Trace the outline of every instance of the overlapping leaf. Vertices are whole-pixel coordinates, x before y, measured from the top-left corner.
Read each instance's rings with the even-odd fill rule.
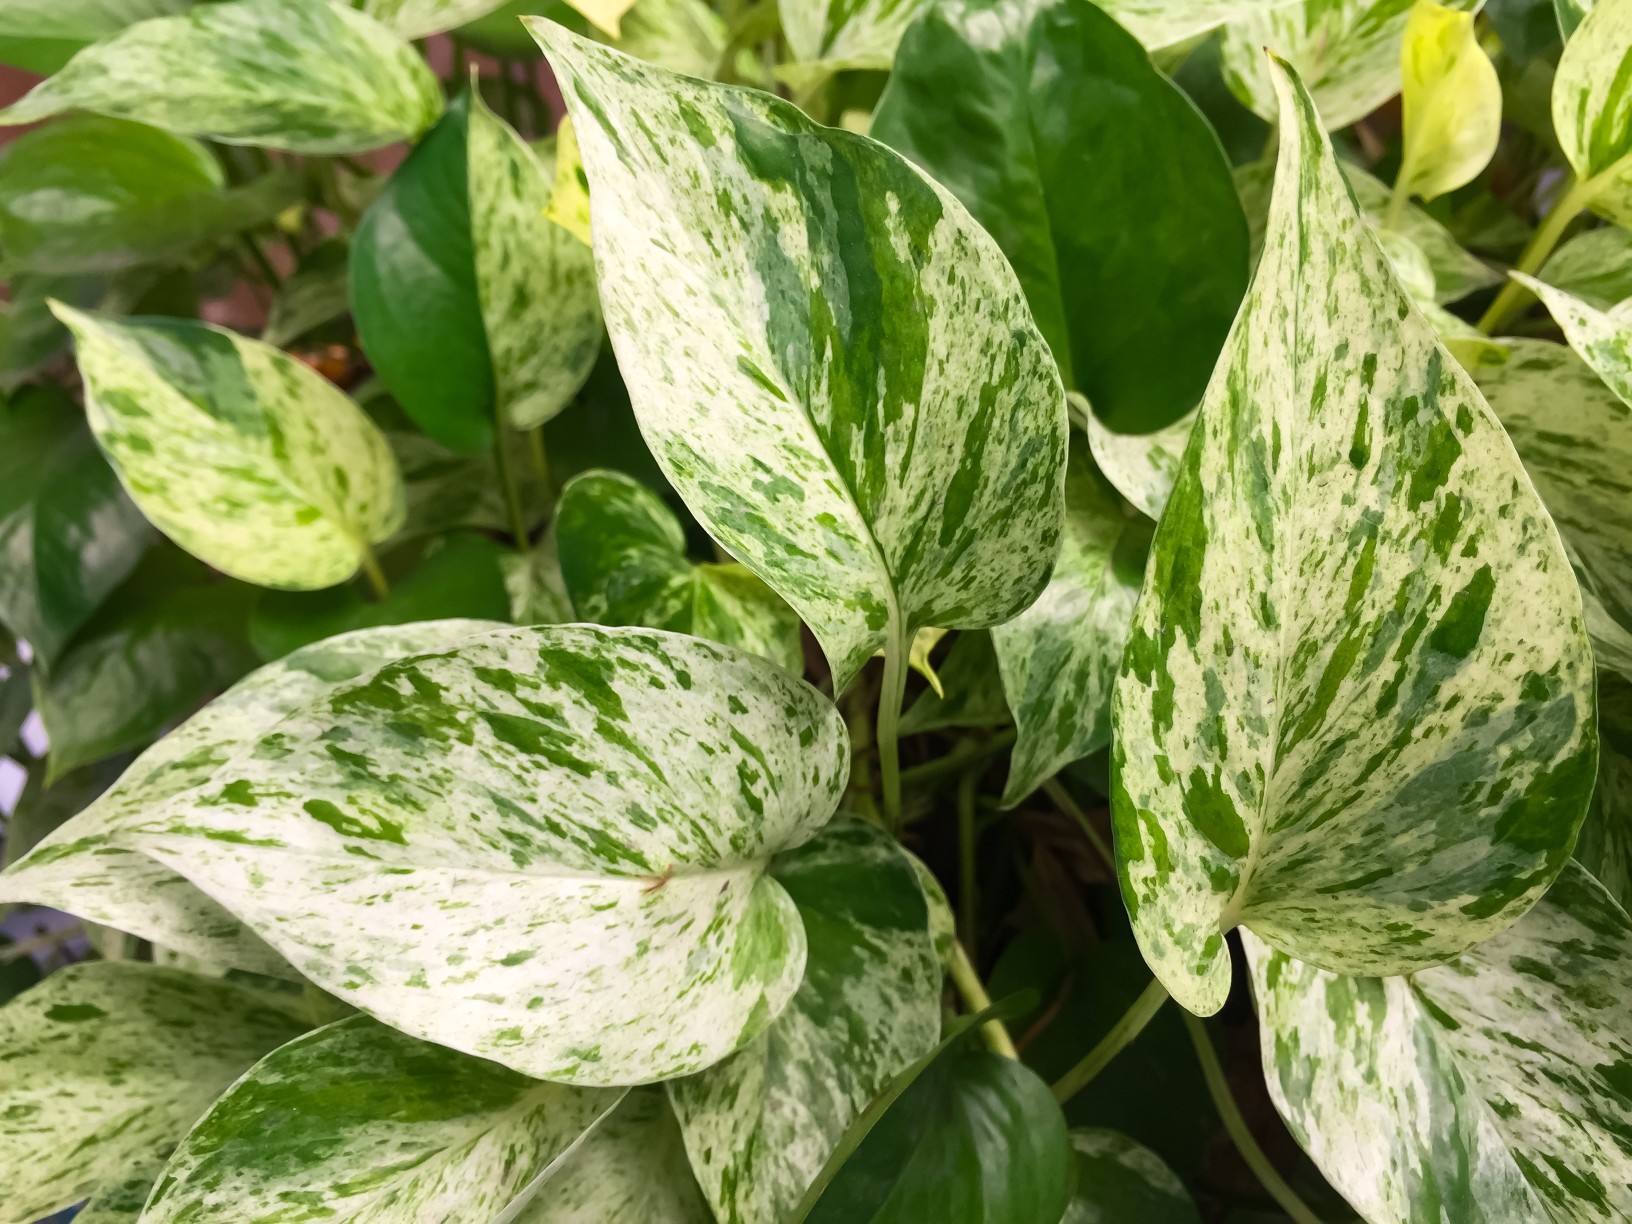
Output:
[[[954,198],[886,149],[857,135],[818,127],[792,106],[764,95],[678,78],[584,41],[546,22],[531,23],[563,83],[588,176],[603,305],[643,434],[666,475],[710,533],[793,606],[822,642],[841,688],[878,647],[907,643],[919,627],[971,628],[1007,620],[1039,594],[1058,549],[1066,420],[1058,377],[1002,254]]]
[[[1632,296],[1632,233],[1613,225],[1581,232],[1561,244],[1543,265],[1538,275],[1538,279],[1577,298],[1598,310],[1607,311]]]
[[[1276,66],[1284,104],[1280,162],[1265,254],[1206,398],[1160,525],[1114,700],[1113,810],[1124,897],[1144,955],[1178,1001],[1203,1014],[1221,1006],[1231,979],[1223,932],[1242,923],[1276,946],[1327,968],[1390,975],[1443,961],[1510,925],[1535,902],[1565,862],[1586,808],[1595,768],[1592,659],[1575,582],[1556,531],[1493,413],[1411,304],[1351,200],[1309,97],[1286,67]]]
[[[1291,1130],[1326,1175],[1365,1218],[1379,1220],[1482,1218],[1518,1224],[1625,1220],[1632,1209],[1632,1090],[1632,923],[1599,884],[1572,863],[1542,902],[1514,927],[1449,964],[1402,978],[1350,978],[1327,973],[1244,936],[1262,1027],[1263,1062],[1272,1097]]]
[[[1598,708],[1601,743],[1599,773],[1590,814],[1576,846],[1575,856],[1604,886],[1623,908],[1632,905],[1632,682],[1619,676],[1600,672]]]
[[[80,50],[92,43],[116,34],[127,26],[146,19],[186,11],[196,0],[9,0],[0,11],[0,61],[46,76],[59,70]]]
[[[846,70],[888,70],[903,34],[916,16],[926,7],[925,0],[862,0],[858,3],[836,3],[832,0],[783,0],[777,8],[793,62],[781,67],[778,74],[800,89],[809,89],[835,73]]]
[[[1172,489],[1198,413],[1192,411],[1166,428],[1147,434],[1130,435],[1111,430],[1095,415],[1089,415],[1086,432],[1095,463],[1120,494],[1153,521],[1159,520]]]
[[[1178,1177],[1149,1149],[1116,1131],[1085,1128],[1069,1132],[1076,1166],[1075,1189],[1060,1224],[1200,1224],[1201,1218],[1190,1195]]]
[[[1559,144],[1594,209],[1623,225],[1632,226],[1632,77],[1626,69],[1632,58],[1632,0],[1597,0],[1568,41],[1560,59],[1552,93],[1553,120]]]

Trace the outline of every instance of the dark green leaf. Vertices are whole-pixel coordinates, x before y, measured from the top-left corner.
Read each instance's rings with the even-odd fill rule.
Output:
[[[0,9],[0,61],[46,76],[58,72],[78,50],[140,20],[182,12],[196,0],[8,0]]]
[[[1598,701],[1600,740],[1599,775],[1588,817],[1577,843],[1575,857],[1600,880],[1623,908],[1632,908],[1632,682],[1610,671],[1600,669]]]
[[[1075,1191],[1061,1224],[1200,1224],[1201,1218],[1182,1182],[1153,1152],[1115,1131],[1088,1129],[1072,1131],[1070,1136],[1076,1167]]]

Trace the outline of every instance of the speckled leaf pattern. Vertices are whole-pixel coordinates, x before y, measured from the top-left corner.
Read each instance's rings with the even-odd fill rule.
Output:
[[[368,14],[401,37],[407,39],[416,39],[460,27],[476,20],[503,6],[506,0],[354,0],[353,6]]]
[[[1632,904],[1632,682],[1613,674],[1599,673],[1599,723],[1601,742],[1599,773],[1591,810],[1575,849],[1575,856],[1605,887],[1624,909]]]
[[[1335,130],[1357,121],[1401,90],[1401,39],[1414,0],[1294,0],[1288,4],[1268,6],[1226,27],[1222,46],[1225,79],[1239,98],[1261,116],[1274,123],[1279,115],[1275,77],[1264,54],[1265,47],[1283,57],[1302,78],[1327,127]],[[1447,8],[1475,11],[1482,0],[1452,0]]]
[[[1552,314],[1570,345],[1624,404],[1632,408],[1632,300],[1601,311],[1563,291],[1530,277],[1515,273],[1514,278],[1536,293]]]
[[[1567,41],[1553,82],[1552,101],[1554,126],[1560,146],[1579,181],[1594,183],[1592,207],[1624,226],[1632,226],[1632,0],[1597,0]]]
[[[350,153],[413,139],[435,122],[443,104],[438,81],[414,49],[366,15],[327,0],[240,0],[230,3],[200,5],[186,13],[143,21],[81,51],[65,68],[0,113],[0,124],[29,123],[72,109],[86,110],[235,144],[249,144],[307,153]]]
[[[1173,487],[1197,414],[1194,410],[1170,426],[1150,434],[1132,435],[1113,432],[1095,416],[1089,415],[1086,433],[1094,460],[1105,476],[1121,495],[1153,521],[1159,520]]]
[[[1181,1180],[1154,1152],[1117,1131],[1085,1127],[1069,1133],[1076,1165],[1076,1185],[1061,1224],[1200,1224],[1200,1214]]]
[[[1005,693],[1018,733],[1001,802],[1014,806],[1065,765],[1102,748],[1109,742],[1111,697],[1134,606],[1141,588],[1149,523],[1123,509],[1117,496],[1094,468],[1085,437],[1073,437],[1066,481],[1066,525],[1060,556],[1045,591],[1028,610],[990,630]]]
[[[170,869],[140,853],[126,835],[146,813],[194,787],[205,784],[237,752],[294,710],[340,683],[354,679],[405,655],[446,647],[462,638],[503,627],[483,621],[437,621],[356,631],[305,647],[277,662],[256,670],[142,754],[106,793],[44,839],[0,877],[0,902],[26,902],[54,907],[206,960],[267,974],[290,975],[287,964],[234,917]]]
[[[638,1221],[642,1224],[714,1224],[714,1218],[688,1166],[680,1130],[661,1088],[635,1088],[612,1115],[593,1130],[559,1170],[547,1180],[528,1208],[517,1217],[516,1224],[606,1224],[611,1221]]]
[[[888,69],[904,32],[926,4],[926,0],[781,0],[778,7],[792,62],[780,69],[780,74],[798,86],[812,83],[840,70]]]
[[[493,369],[498,406],[506,424],[518,430],[530,429],[556,416],[581,389],[599,355],[603,330],[591,249],[571,232],[547,218],[555,177],[511,127],[495,116],[473,91],[469,112],[467,144],[471,190],[469,203],[476,286]]]
[[[1289,0],[1100,0],[1099,6],[1112,15],[1151,52],[1185,43],[1229,23],[1249,18],[1261,12],[1285,6]]]
[[[1452,963],[1404,978],[1352,978],[1326,973],[1245,936],[1261,1024],[1264,1067],[1272,1097],[1293,1133],[1330,1181],[1367,1220],[1492,1220],[1508,1224],[1623,1221],[1632,1209],[1632,923],[1596,881],[1572,863],[1543,901],[1518,925]]]
[[[1541,340],[1512,339],[1465,354],[1467,367],[1512,440],[1536,488],[1563,537],[1581,583],[1587,625],[1599,664],[1632,676],[1632,411],[1570,349]],[[1631,367],[1625,379],[1632,388]]]
[[[304,1026],[242,988],[175,970],[130,962],[100,962],[64,968],[0,1009],[0,1166],[7,1171],[0,1217],[4,1224],[29,1224],[134,1174],[146,1172],[220,1092],[263,1054],[297,1035]]]
[[[282,1224],[292,1218],[363,1224],[461,1224],[491,1221],[622,1098],[622,1090],[578,1088],[530,1080],[495,1064],[425,1043],[358,1015],[301,1037],[268,1055],[216,1102],[190,1132],[164,1170],[143,1218],[149,1224],[188,1224],[229,1218],[237,1224]]]
[[[841,817],[805,846],[776,858],[770,873],[793,897],[805,925],[809,949],[803,983],[782,1016],[748,1047],[703,1073],[668,1084],[694,1168],[721,1224],[777,1224],[788,1219],[846,1129],[889,1080],[937,1044],[940,1032],[941,969],[931,928],[932,915],[913,863],[886,832],[859,820]]]
[[[578,618],[605,625],[636,625],[691,634],[755,653],[798,675],[803,669],[798,617],[773,591],[741,565],[693,564],[685,555],[686,540],[679,520],[654,492],[621,473],[597,468],[574,477],[562,491],[553,525],[564,586]]]
[[[675,77],[535,20],[531,25],[562,81],[589,180],[601,293],[609,328],[645,439],[670,481],[710,533],[794,607],[822,643],[841,689],[875,650],[926,625],[960,629],[1002,622],[1028,606],[1045,584],[1060,539],[1066,418],[1059,377],[1002,254],[953,197],[894,154],[859,135],[818,127],[792,106],[763,94]]]
[[[803,970],[806,940],[792,900],[765,872],[771,855],[806,841],[831,815],[847,781],[849,748],[839,713],[811,687],[756,657],[677,634],[576,625],[504,630],[390,664],[364,679],[335,687],[287,718],[203,785],[150,814],[138,836],[139,847],[186,877],[261,935],[313,983],[400,1030],[544,1079],[598,1086],[666,1079],[706,1067],[759,1035],[793,996]]]
[[[1539,897],[1566,860],[1586,808],[1595,768],[1592,659],[1575,582],[1558,536],[1493,413],[1405,294],[1351,201],[1311,100],[1288,69],[1277,66],[1284,104],[1280,164],[1264,256],[1211,385],[1160,525],[1114,699],[1113,812],[1124,896],[1144,957],[1180,1003],[1204,1015],[1219,1009],[1230,986],[1225,931],[1242,923],[1275,946],[1337,971],[1394,975],[1447,960],[1512,923]]]
[[[137,1224],[153,1185],[164,1164],[162,1157],[122,1180],[105,1186],[93,1195],[74,1218],[75,1224]]]
[[[402,479],[385,437],[361,410],[317,372],[280,350],[224,329],[176,319],[123,322],[58,305],[53,308],[75,336],[92,429],[131,497],[151,522],[178,544],[216,569],[261,586],[313,590],[342,582],[356,573],[367,546],[388,538],[404,521],[405,507]]]

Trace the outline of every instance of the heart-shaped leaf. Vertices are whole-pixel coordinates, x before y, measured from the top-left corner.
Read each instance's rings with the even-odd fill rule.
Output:
[[[1552,113],[1558,142],[1577,179],[1578,199],[1623,226],[1632,224],[1632,125],[1627,122],[1628,107],[1632,105],[1632,81],[1626,69],[1632,53],[1632,0],[1596,0],[1566,44],[1552,87]]]
[[[1082,1128],[1069,1132],[1076,1168],[1074,1195],[1059,1224],[1200,1224],[1201,1217],[1183,1183],[1159,1157],[1139,1143],[1113,1130]]]
[[[1366,1219],[1402,1221],[1460,1216],[1526,1224],[1625,1220],[1632,1211],[1632,1161],[1626,1141],[1632,1130],[1632,923],[1600,885],[1573,863],[1528,917],[1452,963],[1403,978],[1353,978],[1327,973],[1244,935],[1261,1024],[1263,1063],[1272,1098],[1293,1133],[1332,1183]]]
[[[404,520],[402,480],[383,434],[347,397],[319,374],[286,353],[232,332],[191,321],[158,319],[122,322],[58,304],[54,310],[73,333],[87,390],[86,411],[99,443],[142,512],[174,541],[213,567],[249,582],[294,590],[333,586],[356,573],[372,545],[389,537]]]
[[[1145,958],[1178,1001],[1202,1015],[1221,1007],[1231,982],[1224,932],[1241,923],[1279,948],[1334,970],[1395,975],[1444,961],[1511,924],[1534,903],[1566,861],[1590,797],[1596,757],[1592,663],[1576,585],[1557,533],[1494,415],[1407,296],[1351,199],[1310,98],[1287,67],[1275,66],[1284,104],[1280,161],[1265,252],[1194,429],[1157,534],[1114,700],[1113,813],[1124,898]]]
[[[67,967],[0,1008],[0,1164],[7,1172],[1,1218],[8,1224],[25,1224],[75,1204],[88,1195],[135,1172],[151,1172],[152,1162],[174,1144],[212,1100],[263,1054],[296,1036],[306,1026],[241,987],[147,964],[102,962]]]
[[[791,105],[765,95],[681,78],[589,43],[546,21],[530,23],[561,79],[590,184],[596,255],[607,322],[644,436],[668,478],[709,533],[790,603],[820,640],[841,689],[879,647],[904,649],[918,627],[977,628],[1012,618],[1040,593],[1059,546],[1066,421],[1057,373],[1001,252],[952,196],[894,154],[861,136],[817,126]]]
[[[690,634],[759,654],[798,676],[804,670],[797,615],[753,574],[738,564],[693,564],[686,556],[682,524],[655,493],[621,473],[595,469],[573,478],[563,490],[553,522],[564,585],[578,618],[605,625],[636,625]]]
[[[1401,42],[1403,155],[1394,192],[1403,199],[1411,194],[1428,201],[1470,182],[1490,160],[1496,150],[1500,133],[1502,96],[1496,68],[1480,44],[1475,31],[1475,14],[1446,7],[1431,0],[1417,0],[1410,12]]]

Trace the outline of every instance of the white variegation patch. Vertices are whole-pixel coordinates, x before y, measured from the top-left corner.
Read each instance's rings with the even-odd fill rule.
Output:
[[[1543,901],[1513,928],[1446,965],[1402,978],[1351,978],[1322,971],[1244,935],[1261,1025],[1262,1057],[1270,1093],[1291,1131],[1334,1185],[1368,1221],[1478,1219],[1514,1224],[1621,1222],[1632,1216],[1632,922],[1596,881],[1572,863]]]
[[[1576,584],[1559,537],[1495,416],[1407,296],[1350,198],[1311,100],[1288,69],[1277,66],[1284,104],[1280,161],[1265,252],[1211,384],[1159,527],[1114,700],[1113,812],[1124,897],[1145,958],[1180,1003],[1205,1015],[1223,1004],[1231,974],[1223,933],[1239,923],[1277,947],[1338,972],[1397,974],[1445,961],[1522,917],[1564,865],[1587,806],[1596,761],[1592,660]]]
[[[607,322],[644,436],[671,482],[709,532],[793,606],[821,641],[841,689],[878,647],[906,643],[920,627],[962,628],[1000,623],[1026,608],[1041,591],[1058,550],[1067,419],[1059,377],[1005,258],[959,203],[900,157],[866,138],[817,126],[793,106],[766,95],[672,76],[534,19],[530,24],[561,80],[589,179],[600,283]]]
[[[1632,298],[1606,310],[1599,310],[1564,291],[1520,273],[1513,273],[1514,278],[1537,295],[1552,314],[1571,346],[1623,403],[1632,408]]]
[[[1632,107],[1632,5],[1632,0],[1596,0],[1566,43],[1553,83],[1552,112],[1558,142],[1577,178],[1577,191],[1592,208],[1624,226],[1632,227]]]

